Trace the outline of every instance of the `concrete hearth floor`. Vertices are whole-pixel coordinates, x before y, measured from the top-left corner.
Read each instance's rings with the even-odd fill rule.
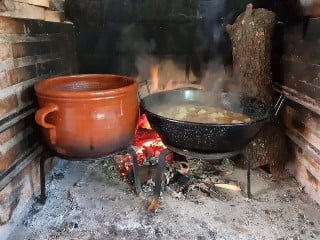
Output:
[[[131,187],[116,176],[112,167],[98,162],[74,162],[61,160],[51,173],[47,185],[48,197],[44,206],[36,203],[27,211],[23,219],[10,236],[9,240],[36,239],[102,239],[216,239],[235,240],[264,239],[277,240],[302,239],[320,239],[320,207],[308,197],[301,186],[292,178],[287,178],[280,181],[272,179],[264,170],[252,170],[252,187],[253,199],[248,200],[244,194],[231,192],[227,201],[221,201],[201,194],[194,199],[178,199],[164,190],[159,208],[156,212],[150,212],[146,210],[150,202],[148,195],[138,196],[133,192]],[[246,186],[246,169],[233,168],[232,174],[229,178],[237,179],[241,186]]]

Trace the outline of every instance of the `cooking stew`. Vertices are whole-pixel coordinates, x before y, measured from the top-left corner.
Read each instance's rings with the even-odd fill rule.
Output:
[[[229,111],[219,108],[204,106],[200,106],[189,104],[183,104],[185,105],[174,106],[168,107],[162,111],[159,111],[157,114],[161,116],[177,120],[184,121],[200,123],[224,124],[228,124],[247,123],[251,121],[251,118],[244,114],[238,113],[231,111]]]

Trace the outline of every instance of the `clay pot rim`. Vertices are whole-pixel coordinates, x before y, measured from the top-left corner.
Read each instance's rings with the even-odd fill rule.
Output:
[[[119,75],[109,74],[75,74],[73,75],[67,75],[54,77],[42,80],[34,84],[34,88],[36,92],[36,95],[44,97],[61,98],[87,98],[94,97],[92,98],[107,97],[112,97],[124,94],[131,91],[137,91],[138,87],[138,81],[133,77]],[[116,88],[101,90],[75,91],[64,91],[56,90],[48,88],[48,87],[52,82],[56,82],[63,81],[64,85],[67,82],[75,82],[75,79],[93,79],[91,78],[101,79],[108,78],[112,79],[116,78],[120,80],[129,80],[130,84]]]

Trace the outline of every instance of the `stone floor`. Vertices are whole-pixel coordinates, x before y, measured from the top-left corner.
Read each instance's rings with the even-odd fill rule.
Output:
[[[201,194],[192,199],[180,198],[168,191],[164,190],[162,196],[160,205],[156,212],[146,211],[152,198],[148,193],[138,196],[132,191],[132,187],[121,179],[115,174],[112,165],[101,162],[72,162],[60,160],[58,165],[53,170],[47,184],[47,199],[44,206],[34,202],[8,240],[37,239],[132,239],[215,239],[235,240],[266,239],[274,240],[305,239],[320,239],[320,206],[308,198],[303,189],[294,179],[289,177],[280,181],[275,180],[264,171],[260,169],[252,171],[252,188],[253,198],[249,200],[244,193],[224,190],[231,197],[224,201],[212,198]],[[240,182],[242,188],[246,187],[246,170],[233,167],[230,178]]]

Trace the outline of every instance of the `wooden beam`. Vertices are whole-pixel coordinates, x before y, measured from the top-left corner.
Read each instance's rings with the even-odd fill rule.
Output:
[[[305,95],[298,92],[298,91],[288,87],[275,83],[274,86],[274,90],[284,94],[287,98],[297,103],[318,114],[319,116],[320,114],[320,102],[317,100],[309,97]]]
[[[44,20],[45,13],[45,9],[42,7],[37,6],[24,3],[16,2],[15,1],[15,5],[16,9],[13,11],[0,12],[0,16],[5,16],[9,17],[18,18],[35,19]]]
[[[56,11],[46,10],[45,13],[45,19],[44,19],[45,21],[58,22],[63,22],[65,18],[64,12],[62,11]]]
[[[49,0],[14,0],[17,2],[24,3],[32,5],[39,6],[47,8],[49,8]]]
[[[320,116],[313,113],[305,108],[301,107],[302,108],[296,109],[289,105],[285,106],[285,111],[283,117],[284,123],[287,128],[294,134],[303,138],[307,142],[318,149],[320,153]]]
[[[312,198],[320,204],[320,177],[319,173],[320,169],[320,163],[319,152],[318,152],[306,142],[301,138],[297,136],[289,131],[287,131],[288,137],[293,141],[292,146],[293,146],[291,150],[295,161],[289,163],[288,166],[289,170],[294,174],[296,179],[300,182],[304,189],[309,195]]]

